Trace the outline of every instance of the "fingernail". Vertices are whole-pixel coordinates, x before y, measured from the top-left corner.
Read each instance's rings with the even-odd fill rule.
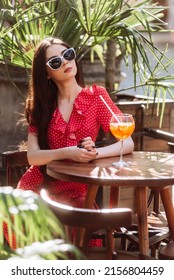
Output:
[[[79,145],[76,146],[79,148],[84,148],[84,146],[83,146],[79,144]]]

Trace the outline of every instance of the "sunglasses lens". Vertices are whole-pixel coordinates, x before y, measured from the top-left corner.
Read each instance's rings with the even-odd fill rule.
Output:
[[[62,61],[62,59],[58,57],[54,58],[49,62],[49,64],[52,69],[56,69],[60,68]]]
[[[75,60],[75,53],[74,49],[70,48],[72,49],[67,49],[69,50],[65,51],[63,55],[64,59],[65,59],[69,61],[73,60],[74,58]]]

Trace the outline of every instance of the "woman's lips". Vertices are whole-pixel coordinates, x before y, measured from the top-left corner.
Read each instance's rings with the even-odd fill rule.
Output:
[[[72,70],[72,67],[68,67],[64,72],[64,73],[69,72]]]

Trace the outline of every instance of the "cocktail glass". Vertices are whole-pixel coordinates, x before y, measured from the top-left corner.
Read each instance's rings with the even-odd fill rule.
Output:
[[[124,162],[123,157],[123,143],[124,139],[128,138],[133,132],[135,128],[135,124],[133,116],[130,114],[122,114],[118,115],[114,114],[111,118],[110,123],[110,130],[114,137],[121,141],[121,143],[120,158],[118,162],[114,162],[112,165],[116,166],[121,168],[125,166],[128,166],[128,163]]]

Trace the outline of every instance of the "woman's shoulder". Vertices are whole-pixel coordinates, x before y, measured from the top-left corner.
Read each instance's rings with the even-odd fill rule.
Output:
[[[103,93],[106,93],[107,92],[105,88],[103,86],[95,84],[87,86],[83,89],[83,93],[91,95],[98,96]]]

